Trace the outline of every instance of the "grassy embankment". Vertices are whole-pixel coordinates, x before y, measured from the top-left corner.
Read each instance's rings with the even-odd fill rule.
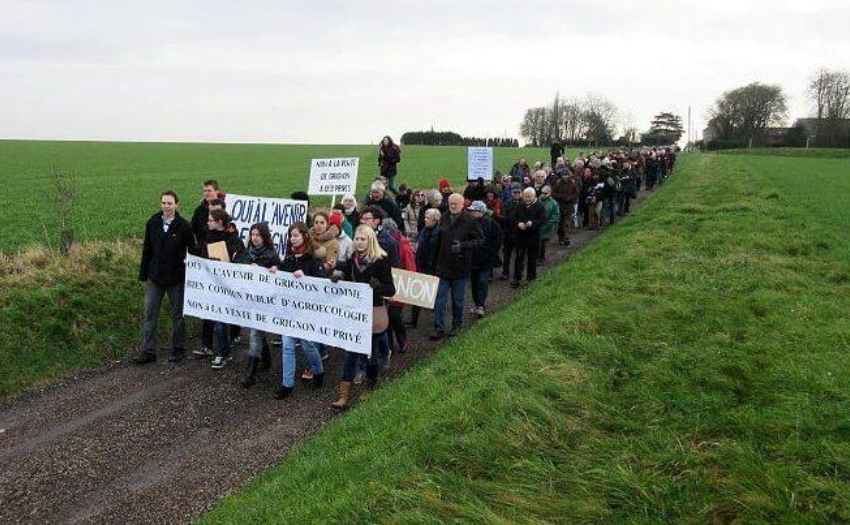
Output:
[[[302,446],[281,465],[222,503],[202,523],[340,521],[352,522],[461,520],[494,522],[607,521],[850,521],[850,245],[846,225],[850,216],[850,163],[803,159],[703,155],[682,159],[678,173],[640,210],[522,294],[515,303],[485,320]]]
[[[203,181],[211,177],[218,178],[225,189],[244,194],[287,197],[291,191],[306,188],[311,157],[361,156],[359,196],[364,195],[375,171],[376,154],[373,146],[317,146],[0,141],[0,177],[4,180],[6,196],[16,210],[0,223],[0,363],[0,396],[71,371],[97,365],[107,359],[123,357],[138,344],[143,288],[137,280],[140,247],[133,238],[141,235],[146,219],[158,209],[159,191],[172,186],[182,196],[183,214],[191,215]],[[61,258],[35,243],[56,245],[49,209],[41,197],[53,162],[77,174],[80,188],[75,219],[78,239],[84,242],[71,258]],[[457,147],[405,147],[399,181],[431,189],[443,175],[460,187],[466,170],[466,149]],[[548,159],[548,149],[503,149],[496,150],[497,168],[506,172],[519,155],[532,159]],[[160,322],[163,333],[169,326],[165,314]]]

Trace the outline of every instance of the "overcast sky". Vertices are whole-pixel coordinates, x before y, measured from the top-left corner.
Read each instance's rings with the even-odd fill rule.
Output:
[[[515,136],[526,108],[549,103],[557,91],[565,96],[606,95],[638,129],[646,129],[653,114],[670,109],[686,119],[689,104],[699,129],[703,128],[706,110],[723,91],[755,81],[781,84],[789,97],[792,119],[809,111],[804,92],[808,77],[820,66],[850,70],[850,0],[764,1],[690,0],[596,1],[330,1],[318,0],[251,2],[111,1],[0,1],[0,138],[303,143],[369,143],[410,130],[437,129],[478,136]]]

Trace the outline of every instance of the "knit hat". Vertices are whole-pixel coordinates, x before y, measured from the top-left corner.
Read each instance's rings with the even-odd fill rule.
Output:
[[[469,212],[475,212],[486,213],[487,208],[484,202],[479,200],[475,200],[468,207]]]
[[[343,217],[341,213],[337,210],[328,216],[328,222],[330,226],[335,226],[342,231],[342,225]]]
[[[439,180],[439,187],[441,190],[449,186],[450,184],[448,180],[449,179],[444,178]]]

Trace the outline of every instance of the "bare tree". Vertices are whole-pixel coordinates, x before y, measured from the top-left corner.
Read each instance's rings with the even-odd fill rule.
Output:
[[[52,245],[49,240],[52,234],[58,235],[58,249],[62,255],[68,255],[74,240],[74,211],[76,199],[79,191],[79,182],[76,174],[65,170],[58,165],[53,165],[46,181],[46,186],[43,191],[42,195],[50,209],[50,213],[44,216],[43,225],[48,239],[48,243]]]
[[[807,93],[809,98],[813,105],[817,121],[816,132],[816,141],[821,145],[831,146],[840,140],[846,126],[842,126],[842,121],[850,117],[850,76],[847,72],[819,69],[811,79]]]

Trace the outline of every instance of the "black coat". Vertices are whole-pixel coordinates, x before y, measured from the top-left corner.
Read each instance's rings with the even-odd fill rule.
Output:
[[[502,233],[501,228],[497,222],[485,214],[478,220],[481,226],[484,238],[483,245],[473,253],[472,268],[475,269],[490,268],[495,264],[502,241]]]
[[[529,206],[522,202],[512,209],[509,221],[514,243],[518,246],[526,247],[533,246],[540,242],[540,229],[546,222],[546,214],[543,206],[538,198],[533,204]],[[518,223],[531,221],[531,227],[524,230],[519,229]]]
[[[384,304],[384,298],[388,298],[395,295],[396,291],[392,275],[392,270],[388,258],[384,257],[368,264],[362,269],[358,268],[354,260],[355,256],[351,257],[337,268],[342,271],[344,280],[369,284],[373,278],[377,279],[379,283],[378,287],[373,287],[373,306],[380,306]]]
[[[297,256],[291,253],[287,253],[283,259],[279,269],[285,272],[293,273],[300,269],[306,276],[313,277],[325,277],[325,266],[310,254],[304,254]]]
[[[142,282],[149,280],[160,286],[164,287],[183,283],[185,279],[185,260],[187,252],[195,250],[195,238],[190,224],[177,213],[170,226],[168,232],[163,232],[162,211],[153,215],[146,224],[139,278]]]
[[[204,243],[206,234],[208,232],[207,225],[209,210],[209,204],[205,199],[195,208],[191,221],[191,226],[197,243]]]
[[[270,268],[273,266],[280,266],[281,262],[281,258],[273,246],[261,245],[258,249],[252,245],[246,251],[239,255],[234,262],[241,264],[254,264],[266,268]]]
[[[208,245],[220,242],[224,242],[231,262],[237,262],[243,255],[247,251],[234,226],[231,224],[223,230],[207,231],[204,242],[198,246],[198,250],[199,256],[209,259]]]
[[[396,203],[385,195],[382,199],[375,201],[370,198],[367,198],[364,203],[364,207],[369,206],[375,206],[381,208],[386,213],[387,217],[393,219],[396,223],[399,229],[403,234],[405,231],[404,224],[401,215],[400,209]]]
[[[444,279],[456,279],[470,276],[472,261],[472,253],[483,245],[484,237],[479,221],[472,219],[465,209],[457,217],[453,225],[451,221],[451,214],[447,213],[442,216],[440,225],[441,231],[440,247],[437,259],[436,275]],[[461,249],[460,253],[453,253],[451,247],[456,241],[460,242]]]
[[[417,272],[432,275],[436,272],[437,259],[440,243],[440,227],[437,225],[432,228],[422,227],[419,231],[416,254],[415,256]]]

